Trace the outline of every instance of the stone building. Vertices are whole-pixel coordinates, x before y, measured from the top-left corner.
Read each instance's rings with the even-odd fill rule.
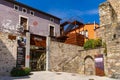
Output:
[[[58,71],[73,72],[82,74],[93,75],[104,75],[111,76],[115,74],[119,74],[120,72],[120,59],[119,61],[120,55],[120,10],[119,12],[120,6],[119,7],[120,1],[116,0],[109,0],[103,3],[99,6],[100,18],[100,26],[96,31],[96,35],[98,38],[102,38],[103,42],[107,43],[106,44],[105,48],[101,48],[90,50],[85,51],[82,47],[75,45],[66,44],[58,42],[52,41],[48,36],[56,37],[60,36],[60,18],[54,16],[44,12],[38,10],[20,3],[13,0],[1,0],[0,3],[0,56],[0,74],[6,73],[10,72],[12,68],[17,66],[20,67],[29,67],[33,69],[31,70],[45,70]]]
[[[51,47],[49,47],[53,49],[50,49],[51,54],[50,55],[50,65],[51,65],[50,69],[54,71],[62,71],[73,72],[82,74],[93,75],[105,75],[110,77],[119,78],[120,72],[120,9],[120,1],[118,0],[107,0],[107,1],[101,4],[100,4],[99,8],[100,22],[100,26],[97,30],[96,28],[96,36],[99,38],[101,38],[105,45],[104,46],[105,48],[98,49],[92,50],[84,50],[81,48],[77,46],[66,45],[64,44],[58,43],[54,44],[53,42],[50,43],[53,44],[55,45],[53,46],[52,44]],[[56,55],[56,53],[61,53],[58,55]],[[62,56],[60,57],[58,59],[58,56]],[[102,67],[99,65],[103,65]],[[54,46],[55,48],[55,50],[54,51]]]
[[[18,2],[14,0],[0,0],[0,74],[7,73],[9,73],[10,72],[12,68],[17,66],[20,67],[20,66],[24,67],[31,67],[33,71],[34,70],[45,70],[47,65],[46,64],[46,39],[47,41],[46,37],[49,36],[60,36],[60,18],[54,16],[49,14],[33,8]],[[41,63],[41,58],[44,59]]]
[[[106,56],[106,75],[110,76],[118,74],[120,74],[120,1],[118,0],[107,0],[107,1],[101,4],[100,4],[99,8],[100,20],[100,28],[98,30],[98,36],[101,37],[106,44],[107,53]]]

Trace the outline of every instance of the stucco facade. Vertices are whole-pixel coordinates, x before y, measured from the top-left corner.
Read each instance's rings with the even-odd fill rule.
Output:
[[[95,29],[99,27],[99,25],[95,23],[89,23],[87,24],[79,25],[79,27],[75,29],[74,29],[69,32],[68,33],[67,35],[69,36],[69,34],[77,33],[78,33],[85,36],[86,37],[85,40],[86,42],[86,39],[96,39],[97,35],[96,37],[96,30]]]
[[[20,24],[20,17],[24,17],[28,19],[27,25],[27,29],[29,29],[30,33],[38,35],[47,36],[49,36],[50,28],[50,26],[54,26],[55,30],[55,36],[60,36],[60,26],[59,28],[60,19],[56,17],[49,15],[39,11],[36,11],[36,10],[32,8],[26,7],[26,5],[22,5],[14,1],[12,1],[12,2],[8,0],[9,1],[5,0],[1,0],[0,3],[0,24],[1,30],[4,26],[5,29],[7,28],[12,31],[4,30],[8,32],[12,32],[15,33],[18,26],[19,28]],[[15,4],[16,5],[19,6],[19,9],[17,10],[14,9]],[[26,8],[27,10],[27,12],[23,12],[22,9],[22,8]],[[34,11],[34,15],[32,15],[31,16],[30,11]],[[54,22],[49,20],[52,18],[54,19]]]
[[[0,46],[0,56],[1,54],[0,63],[0,74],[8,74],[14,66],[15,68],[17,64],[22,64],[20,63],[24,64],[20,66],[26,67],[30,67],[31,66],[30,63],[31,54],[30,52],[31,48],[31,44],[30,40],[32,36],[34,39],[42,42],[43,37],[41,38],[39,37],[44,36],[44,37],[45,38],[51,34],[50,31],[50,26],[52,26],[54,34],[53,36],[60,36],[60,18],[54,16],[47,13],[41,11],[28,6],[21,3],[17,2],[13,0],[1,0],[0,3]],[[44,44],[46,44],[45,41],[46,43],[45,39],[43,40]],[[38,47],[44,47],[42,46],[36,46]],[[21,54],[21,49],[23,50]],[[44,55],[46,55],[45,52]],[[32,14],[31,12],[32,10]],[[40,45],[39,43],[38,45]],[[37,45],[33,45],[35,46]]]

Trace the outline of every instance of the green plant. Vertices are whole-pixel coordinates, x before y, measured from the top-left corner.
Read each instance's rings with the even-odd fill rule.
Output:
[[[100,47],[102,47],[102,40],[100,39],[95,39],[97,40],[91,39],[87,41],[86,42],[84,45],[84,49],[92,49]]]
[[[105,42],[104,41],[102,46],[105,48],[104,51],[105,55],[107,55],[107,46]]]
[[[102,39],[96,39],[94,45],[95,43],[95,47],[101,47],[102,45]]]
[[[95,48],[95,44],[94,46],[95,40],[93,39],[91,39],[87,41],[86,42],[84,45],[84,49],[91,49]]]
[[[25,73],[26,75],[30,74],[31,69],[29,68],[25,68]]]
[[[12,77],[13,76],[16,77],[21,76],[25,76],[30,74],[31,69],[29,68],[21,68],[15,67],[17,68],[13,68],[10,73]]]

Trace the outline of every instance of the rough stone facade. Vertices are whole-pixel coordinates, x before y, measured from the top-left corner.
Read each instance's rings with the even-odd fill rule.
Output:
[[[6,33],[0,33],[0,75],[3,74],[8,74],[11,70],[12,68],[16,66],[16,62],[17,52],[17,41],[16,40],[12,40],[8,39],[8,34]]]
[[[96,74],[95,65],[95,55],[99,54],[103,54],[104,56],[103,52],[104,54],[104,48],[95,49],[91,50],[83,50],[83,48],[79,46],[71,45],[58,42],[55,42],[51,41],[50,44],[50,69],[52,71],[58,71],[71,72],[89,75],[94,75]],[[106,61],[104,57],[104,62]]]
[[[53,68],[50,70],[58,71],[62,71],[63,70],[62,67],[67,63],[77,56],[77,54],[80,52],[77,52],[83,48],[75,45],[71,45],[58,42],[50,41],[50,60],[49,58],[50,62],[50,66],[51,64],[50,68]]]
[[[104,29],[101,33],[100,35],[105,35],[101,38],[106,42],[107,47],[106,45],[107,49],[107,57],[106,55],[107,62],[106,64],[107,68],[106,75],[111,76],[115,74],[120,74],[120,59],[119,61],[120,57],[120,8],[119,4],[120,6],[120,1],[118,0],[108,0],[108,1],[103,3],[99,6],[100,20],[100,27]],[[100,29],[98,29],[98,32],[100,32]]]

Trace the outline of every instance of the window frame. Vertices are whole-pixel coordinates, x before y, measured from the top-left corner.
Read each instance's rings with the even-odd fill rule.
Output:
[[[14,10],[19,11],[19,6],[19,5],[14,4],[14,9]],[[18,9],[15,8],[16,6]]]
[[[50,21],[53,22],[54,22],[54,18],[50,18]]]
[[[52,36],[50,34],[50,27],[53,27],[54,29],[54,31],[53,36],[57,36],[55,35],[56,31],[55,33],[56,29],[55,31],[55,25],[53,25],[49,24],[48,31],[49,32],[48,36]]]
[[[34,16],[35,12],[32,10],[30,10],[30,15]],[[31,14],[32,11],[33,14]]]
[[[22,12],[25,13],[27,13],[27,8],[22,8]],[[26,10],[26,12],[23,11]]]
[[[20,20],[21,22],[21,17],[28,19],[27,20],[27,25],[26,28],[27,26],[26,30],[29,30],[29,24],[28,26],[29,18],[28,17],[21,15],[19,15],[19,24],[21,27],[20,22],[21,24]]]
[[[85,36],[88,37],[88,30],[85,30]]]

